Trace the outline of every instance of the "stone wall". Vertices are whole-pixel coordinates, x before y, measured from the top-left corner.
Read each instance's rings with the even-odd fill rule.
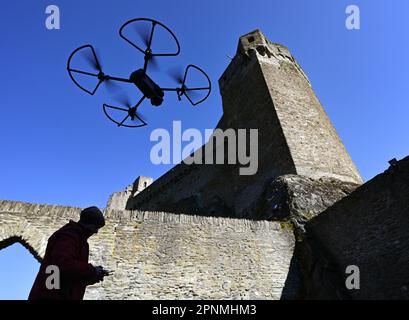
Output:
[[[284,286],[293,252],[295,241],[291,230],[277,222],[255,221],[236,219],[179,215],[169,213],[109,210],[105,212],[107,225],[90,239],[90,261],[114,271],[114,275],[109,277],[102,283],[88,288],[86,294],[87,299],[271,299],[279,299]],[[43,256],[48,238],[54,231],[72,219],[77,220],[81,209],[77,208],[30,204],[10,201],[0,201],[0,249],[19,240],[39,259]]]
[[[107,209],[121,210],[125,210],[127,201],[132,195],[132,189],[128,186],[124,191],[116,192],[112,193],[107,203]]]
[[[303,244],[296,251],[302,261],[306,282],[303,297],[313,299],[319,298],[348,299],[409,299],[409,156],[402,160],[393,164],[388,170],[369,181],[310,221],[306,225],[307,236]],[[360,273],[360,290],[345,290],[346,269],[350,264],[359,267]]]

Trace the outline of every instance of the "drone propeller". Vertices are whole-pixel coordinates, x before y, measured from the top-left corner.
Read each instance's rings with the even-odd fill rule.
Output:
[[[110,91],[116,91],[120,90],[120,87],[112,81],[113,79],[107,75],[106,76],[102,70],[102,66],[100,62],[101,60],[98,55],[96,50],[90,45],[85,45],[78,48],[72,52],[68,60],[67,69],[71,78],[77,86],[86,92],[92,95],[94,94],[101,84],[104,84],[106,88]],[[95,77],[99,80],[92,91],[85,88],[77,82],[72,73],[77,74],[81,74],[84,76]],[[78,54],[82,57],[84,62],[88,64],[89,68],[92,72],[76,69],[71,67],[71,61],[74,55]]]
[[[178,66],[176,67],[170,68],[167,72],[167,73],[177,84],[181,85],[183,84],[184,74],[183,76],[183,71],[182,67]]]
[[[191,101],[198,101],[202,96],[196,91],[198,90],[192,89],[192,90],[186,87],[185,90],[185,94],[190,100]]]
[[[131,121],[138,122],[138,120],[143,121],[141,122],[145,123],[147,122],[147,118],[140,113],[141,112],[136,111],[136,108],[135,110],[135,116],[133,117],[131,117]]]
[[[158,70],[158,65],[155,57],[162,56],[175,56],[179,54],[180,50],[180,46],[178,41],[176,37],[171,30],[164,25],[158,21],[152,19],[144,18],[136,18],[128,21],[122,25],[119,31],[120,36],[126,41],[142,53],[143,53],[145,57],[145,61],[143,70],[146,72],[149,63],[150,68]],[[165,32],[168,36],[170,40],[176,44],[175,51],[167,52],[157,52],[151,49],[155,31],[159,28],[161,32]],[[129,24],[133,24],[134,28],[129,28],[137,33],[142,40],[144,48],[142,48],[130,40],[124,33],[126,28]]]
[[[148,47],[149,43],[150,36],[151,30],[146,23],[137,23],[133,25],[135,32],[139,35],[142,40],[145,47]]]
[[[82,51],[82,55],[87,63],[90,67],[97,71],[102,72],[102,67],[100,63],[101,59],[100,60],[100,55],[96,48],[92,51],[93,50],[84,50]]]
[[[150,68],[158,72],[159,68],[157,59],[152,50],[152,46],[153,36],[156,24],[156,22],[155,21],[151,21],[151,27],[150,27],[145,23],[138,23],[134,24],[134,29],[135,31],[139,36],[142,40],[143,44],[146,49],[143,52],[145,56],[145,63],[144,70],[146,71],[149,62],[149,64]]]
[[[120,103],[120,105],[126,107],[127,109],[107,105],[103,105],[109,108],[119,110],[125,112],[127,112],[127,115],[123,118],[121,122],[113,121],[118,124],[118,126],[124,125],[124,124],[128,119],[133,122],[141,122],[146,124],[147,120],[142,114],[137,111],[137,109],[145,97],[142,98],[136,105],[132,106],[132,104],[130,100],[128,95],[124,92],[122,91],[121,93],[113,96],[113,99]],[[112,121],[111,117],[107,116],[111,119]]]
[[[111,97],[122,105],[127,107],[129,110],[132,106],[132,105],[130,101],[129,97],[126,93],[122,92],[121,94],[118,94]]]
[[[105,75],[102,70],[103,67],[100,61],[101,61],[100,55],[97,49],[94,49],[94,51],[88,50],[84,51],[83,56],[88,65],[98,72],[98,76],[97,74],[98,79],[102,82],[109,91],[117,91],[121,90],[120,86],[118,85],[112,80]]]
[[[178,97],[178,98],[180,102],[182,96],[185,95],[191,103],[195,105],[196,104],[192,101],[197,101],[203,96],[201,95],[200,95],[198,91],[203,90],[207,90],[210,88],[189,88],[186,84],[186,79],[188,71],[190,67],[189,65],[183,73],[183,71],[182,67],[178,66],[179,67],[174,67],[168,70],[167,74],[180,86],[176,90]]]

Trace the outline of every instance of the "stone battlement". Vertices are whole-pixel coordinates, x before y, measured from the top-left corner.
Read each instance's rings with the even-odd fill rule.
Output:
[[[311,84],[307,76],[290,52],[287,47],[281,44],[274,43],[267,39],[259,29],[258,29],[240,37],[236,53],[232,60],[222,75],[219,79],[219,83],[220,93],[223,94],[224,89],[229,86],[229,81],[237,77],[238,75],[250,61],[256,57],[256,60],[261,60],[268,63],[279,65],[280,60],[294,64],[300,73],[311,86]]]

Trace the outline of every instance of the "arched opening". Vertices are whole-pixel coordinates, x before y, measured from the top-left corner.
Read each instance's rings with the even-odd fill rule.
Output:
[[[0,242],[0,300],[25,300],[28,296],[39,268],[41,259],[36,251],[26,242],[20,237],[12,237]]]

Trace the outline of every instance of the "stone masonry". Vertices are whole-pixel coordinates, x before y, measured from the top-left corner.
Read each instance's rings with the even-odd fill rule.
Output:
[[[90,261],[96,265],[102,265],[114,272],[113,276],[107,277],[103,283],[88,287],[85,299],[275,299],[279,299],[287,276],[295,242],[292,231],[276,222],[240,220],[225,218],[191,216],[157,212],[148,212],[109,210],[104,212],[106,219],[106,226],[90,239]],[[42,205],[0,200],[0,250],[13,243],[21,242],[39,261],[44,254],[48,237],[71,219],[77,221],[81,209],[69,207]]]
[[[133,184],[129,185],[124,191],[114,192],[110,197],[108,201],[107,208],[111,209],[122,210],[126,209],[126,204],[129,199],[134,197],[143,190],[153,183],[153,179],[149,177],[140,176],[135,180]]]
[[[153,212],[105,210],[106,226],[95,236],[90,239],[91,263],[103,265],[116,272],[103,283],[88,287],[85,299],[294,299],[408,299],[409,273],[407,266],[409,262],[409,239],[407,231],[409,226],[409,156],[391,166],[388,170],[357,188],[355,184],[346,185],[331,179],[315,179],[294,175],[282,176],[273,181],[261,199],[253,205],[266,213],[265,220],[252,220]],[[0,204],[0,250],[19,241],[39,260],[43,257],[48,237],[70,219],[78,220],[81,208],[33,204],[2,200]],[[349,264],[360,267],[361,277],[360,290],[349,291],[345,289],[346,268]]]
[[[306,235],[305,240],[296,251],[302,252],[302,257],[306,290],[301,294],[305,299],[409,299],[409,163],[409,156],[399,161],[393,162],[387,170],[372,179],[310,221],[306,226]],[[344,270],[351,265],[359,267],[360,273],[360,290],[346,290],[344,285],[347,275]]]

